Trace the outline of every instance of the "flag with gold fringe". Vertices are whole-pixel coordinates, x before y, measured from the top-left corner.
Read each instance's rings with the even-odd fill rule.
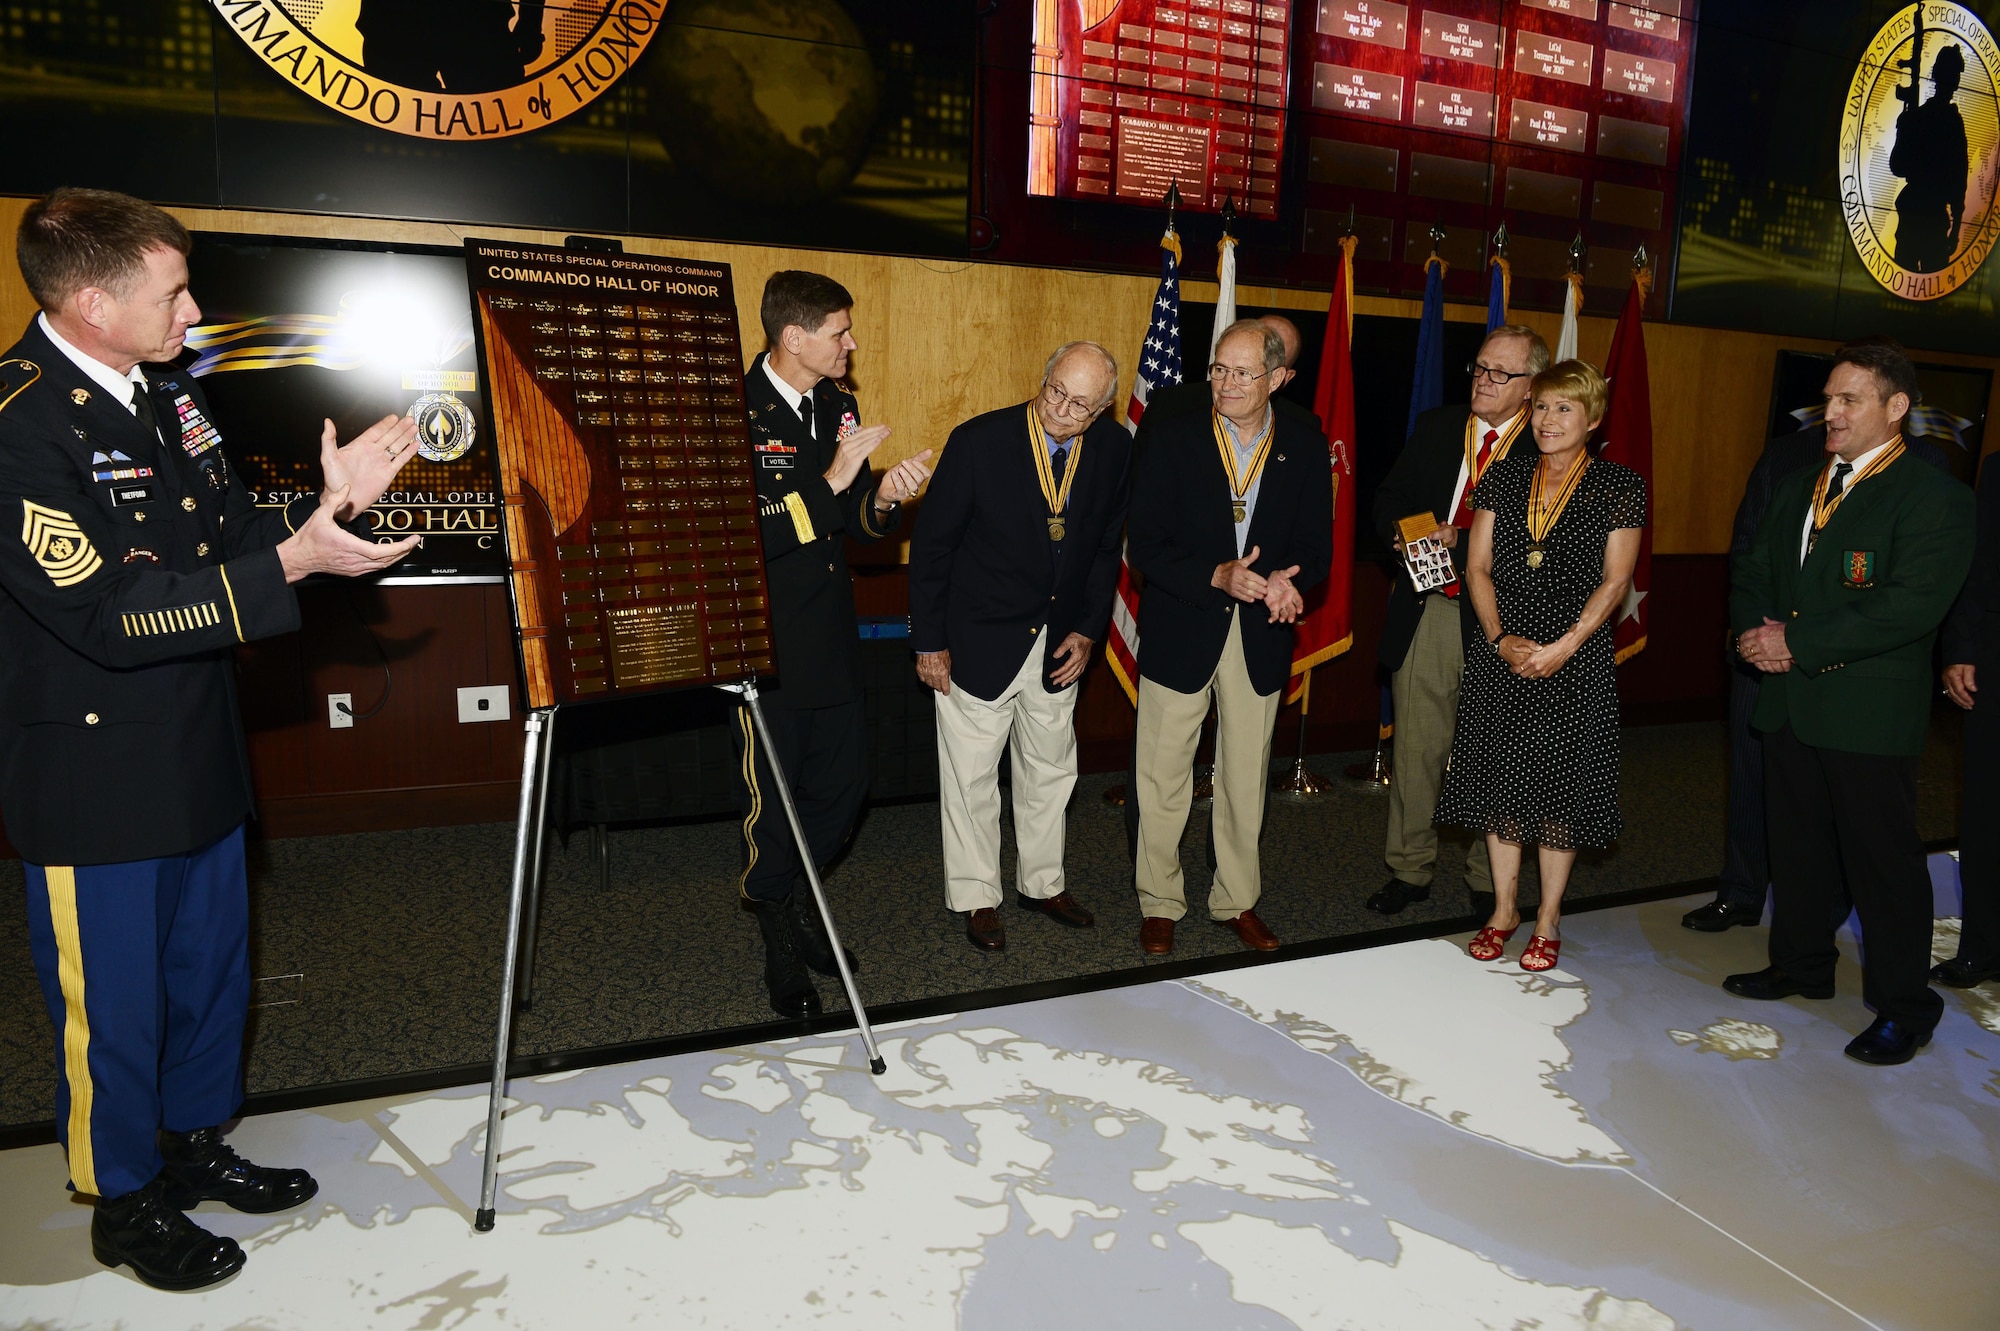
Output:
[[[1653,490],[1652,435],[1649,380],[1642,317],[1651,277],[1644,269],[1636,271],[1615,331],[1606,367],[1611,396],[1601,431],[1604,442],[1599,457],[1632,469],[1645,481],[1649,494]],[[1645,602],[1650,591],[1651,526],[1641,530],[1641,544],[1632,582],[1622,606],[1615,612],[1614,645],[1616,661],[1621,664],[1646,647],[1648,614]]]
[[[1353,262],[1358,239],[1352,235],[1342,238],[1340,266],[1331,299],[1314,397],[1314,408],[1329,442],[1331,461],[1332,556],[1326,580],[1305,597],[1306,609],[1297,624],[1287,703],[1307,695],[1311,668],[1346,652],[1352,646],[1352,584],[1356,514],[1354,474],[1356,411],[1351,349],[1353,310]]]

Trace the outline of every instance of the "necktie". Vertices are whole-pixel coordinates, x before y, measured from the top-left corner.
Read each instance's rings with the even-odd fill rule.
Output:
[[[1070,451],[1067,442],[1051,449],[1051,472],[1055,483],[1059,488],[1066,473]]]
[[[1825,499],[1829,504],[1838,499],[1843,492],[1848,476],[1853,471],[1852,464],[1845,461],[1839,461],[1834,468],[1826,490]],[[1806,549],[1808,556],[1815,547],[1820,534],[1820,529],[1815,523],[1808,532]]]
[[[1453,516],[1452,525],[1468,531],[1472,524],[1471,500],[1479,474],[1484,472],[1500,437],[1499,431],[1489,429],[1485,434],[1475,462],[1473,473],[1468,474],[1464,490],[1460,497],[1458,507]]]
[[[808,434],[814,433],[813,422],[812,400],[810,396],[801,397],[798,407],[798,414]]]
[[[1452,525],[1468,532],[1472,524],[1471,499],[1475,489],[1477,473],[1483,473],[1489,463],[1500,436],[1500,431],[1489,429],[1484,435],[1475,464],[1474,474],[1468,474],[1464,491],[1460,496],[1458,508],[1453,517]],[[1455,579],[1441,589],[1448,598],[1455,599],[1461,592],[1461,582]]]
[[[131,405],[135,417],[148,431],[156,443],[160,440],[157,416],[149,395],[144,386],[135,381]]]

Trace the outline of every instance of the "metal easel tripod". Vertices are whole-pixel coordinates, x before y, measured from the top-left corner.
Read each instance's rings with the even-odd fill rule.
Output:
[[[534,938],[523,926],[539,899],[556,706],[528,713],[507,930],[508,948],[503,967],[500,1008],[490,1089],[480,1197],[473,1228],[486,1233],[495,1228],[499,1129],[502,1115],[518,975],[525,970],[531,992]],[[833,952],[839,976],[857,1024],[873,1075],[888,1071],[857,988],[787,781],[770,737],[754,677],[738,683],[716,686],[741,697],[751,713],[758,743],[762,746]]]

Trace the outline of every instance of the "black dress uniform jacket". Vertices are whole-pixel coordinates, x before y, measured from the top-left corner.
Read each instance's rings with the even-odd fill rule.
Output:
[[[1391,544],[1403,517],[1428,511],[1442,524],[1450,522],[1453,495],[1464,459],[1465,430],[1470,410],[1461,404],[1424,411],[1389,472],[1377,490],[1370,513],[1379,539]],[[1377,658],[1388,671],[1400,671],[1424,613],[1426,597],[1442,595],[1442,590],[1418,594],[1399,560],[1391,574],[1391,590]],[[1463,639],[1469,644],[1478,626],[1467,596],[1459,596]],[[1525,427],[1509,451],[1535,447]],[[1466,545],[1463,541],[1454,552],[1454,564],[1462,570]]]
[[[1143,677],[1185,694],[1206,688],[1227,641],[1231,607],[1239,607],[1246,664],[1253,685],[1261,695],[1275,691],[1289,677],[1294,638],[1291,624],[1271,623],[1261,603],[1241,603],[1211,583],[1217,565],[1237,559],[1229,481],[1215,441],[1211,414],[1191,414],[1164,421],[1151,438],[1136,469],[1126,554],[1145,582],[1141,600],[1139,669]],[[1328,442],[1316,423],[1296,412],[1279,411],[1244,549],[1261,551],[1252,571],[1262,575],[1297,564],[1293,584],[1302,594],[1326,578],[1331,561],[1332,477]]]
[[[860,424],[856,398],[831,380],[822,380],[808,396],[814,415],[816,436],[777,391],[764,369],[766,355],[760,352],[745,378],[745,392],[779,680],[775,697],[790,707],[822,707],[861,700],[861,657],[852,585],[844,548],[846,538],[872,543],[897,529],[901,506],[879,516],[872,505],[879,482],[865,463],[846,492],[835,494],[823,476],[833,462],[842,428]]]
[[[1979,706],[2000,706],[1985,699],[2000,700],[2000,679],[1989,678],[1986,672],[2000,670],[2000,465],[1987,458],[1976,488],[1976,533],[1972,567],[1958,599],[1941,632],[1944,664],[1971,664],[1978,667]]]
[[[251,780],[236,704],[231,646],[297,629],[299,609],[274,547],[315,511],[317,496],[303,494],[285,510],[259,510],[227,462],[198,383],[182,369],[143,366],[163,441],[69,359],[34,322],[0,364],[0,533],[19,523],[19,539],[0,543],[0,804],[9,837],[28,861],[42,866],[111,863],[187,853],[221,836],[251,810]]]
[[[929,487],[912,538],[909,578],[912,647],[919,652],[952,651],[952,678],[976,697],[995,701],[1018,674],[1031,648],[1041,643],[1044,688],[1052,693],[1053,651],[1072,631],[1102,643],[1118,578],[1121,542],[1129,499],[1131,436],[1114,420],[1102,415],[1070,447],[1075,474],[1066,511],[1064,540],[1050,540],[1048,505],[1040,486],[1027,421],[1029,402],[977,416],[954,429]]]

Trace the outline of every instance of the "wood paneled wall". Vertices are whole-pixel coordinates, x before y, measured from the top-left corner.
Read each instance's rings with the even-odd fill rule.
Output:
[[[1145,330],[1156,278],[650,238],[626,238],[629,251],[687,256],[731,264],[747,344],[756,341],[757,301],[771,271],[802,266],[832,275],[854,292],[858,353],[853,374],[865,413],[897,431],[877,456],[885,464],[943,442],[955,424],[973,415],[1029,397],[1049,351],[1067,339],[1099,340],[1121,358],[1129,385],[1130,359]],[[1777,350],[1829,350],[1833,342],[1651,323],[1646,327],[1655,434],[1655,550],[1663,555],[1724,552],[1736,499],[1761,446]],[[223,210],[175,209],[186,225],[206,230],[456,245],[469,233],[561,245],[562,234],[358,218]],[[1328,297],[1318,292],[1248,287],[1239,289],[1239,302],[1324,315]],[[0,330],[19,328],[34,311],[12,263],[0,264]],[[1580,330],[1580,354],[1600,363],[1608,351],[1613,321],[1587,317]],[[1361,313],[1417,317],[1417,302],[1362,296],[1356,304]],[[1922,359],[2000,368],[2000,361],[1925,348]],[[27,200],[0,198],[0,234],[10,235]],[[1559,321],[1555,315],[1522,312],[1518,317],[1555,342]],[[1215,284],[1190,278],[1183,287],[1186,300],[1214,300]],[[1447,306],[1448,320],[1484,323],[1483,307]],[[1191,272],[1204,271],[1208,257],[1190,253]],[[2000,413],[2000,374],[1991,410]]]

